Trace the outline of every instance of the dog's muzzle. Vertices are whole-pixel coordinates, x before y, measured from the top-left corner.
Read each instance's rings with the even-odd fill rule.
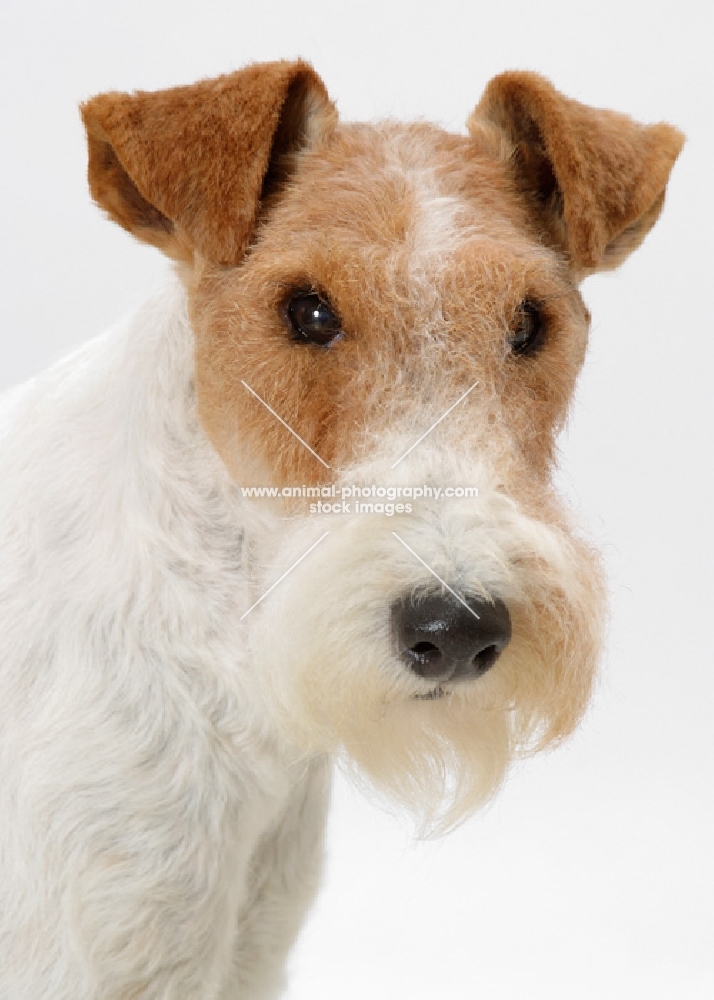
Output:
[[[392,626],[400,655],[411,671],[423,678],[443,682],[474,679],[480,676],[492,667],[511,638],[511,621],[508,609],[501,599],[489,600],[467,594],[463,603],[450,593],[428,592],[416,592],[407,595],[392,605]]]

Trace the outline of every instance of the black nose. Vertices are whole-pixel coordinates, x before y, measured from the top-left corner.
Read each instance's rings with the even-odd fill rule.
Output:
[[[401,655],[412,671],[421,677],[441,680],[468,679],[480,676],[492,666],[511,638],[511,621],[507,607],[500,599],[488,600],[470,595],[463,597],[468,607],[449,592],[417,592],[405,596],[392,606],[392,626]]]

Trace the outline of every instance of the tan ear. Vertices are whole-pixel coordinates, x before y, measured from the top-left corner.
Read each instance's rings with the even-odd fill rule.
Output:
[[[580,274],[614,267],[636,248],[654,224],[662,208],[667,180],[685,139],[679,131],[666,124],[644,126],[617,112],[591,108],[563,96],[547,81],[533,72],[507,72],[492,79],[468,123],[472,132],[485,122],[494,123],[505,133],[513,149],[512,161],[519,187],[527,194],[544,234],[567,253]]]
[[[81,106],[88,141],[88,178],[92,196],[111,218],[141,240],[156,245],[171,256],[182,258],[196,250],[206,259],[223,264],[236,264],[242,257],[250,240],[269,171],[279,177],[286,155],[318,139],[333,127],[337,115],[319,76],[305,62],[282,62],[251,65],[241,71],[191,85],[157,92],[103,93]]]

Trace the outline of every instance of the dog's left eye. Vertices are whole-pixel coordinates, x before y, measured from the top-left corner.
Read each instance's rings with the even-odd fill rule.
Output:
[[[525,300],[519,305],[514,326],[511,333],[510,344],[512,352],[519,355],[527,355],[535,353],[542,345],[545,334],[546,324],[541,311],[537,305],[529,300]]]
[[[332,308],[317,293],[302,293],[293,297],[289,302],[287,308],[287,317],[296,339],[324,346],[328,345],[340,336],[343,332],[340,320]]]

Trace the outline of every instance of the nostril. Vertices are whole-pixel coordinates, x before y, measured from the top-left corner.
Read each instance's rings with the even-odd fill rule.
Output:
[[[491,645],[480,651],[473,657],[472,664],[476,671],[476,675],[479,676],[487,671],[493,665],[500,654],[500,649],[495,645]]]
[[[410,647],[413,653],[424,654],[432,652],[440,654],[437,646],[429,642],[417,642],[414,646]]]
[[[420,641],[405,650],[404,654],[412,670],[420,676],[429,677],[435,677],[442,676],[444,672],[442,651],[434,643],[427,641]]]

